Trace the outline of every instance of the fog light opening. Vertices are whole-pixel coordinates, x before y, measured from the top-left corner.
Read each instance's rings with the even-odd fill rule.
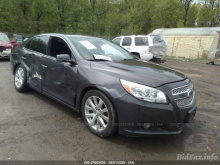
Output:
[[[149,129],[151,126],[151,124],[149,123],[143,123],[142,126],[144,129]]]

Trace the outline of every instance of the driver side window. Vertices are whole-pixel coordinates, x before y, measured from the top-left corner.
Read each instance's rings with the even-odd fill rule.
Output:
[[[47,49],[49,49],[48,53],[49,51],[48,55],[52,57],[55,57],[56,59],[56,55],[63,54],[68,54],[70,57],[71,59],[71,51],[69,47],[64,40],[58,37],[51,37],[50,40],[49,44],[49,48]]]

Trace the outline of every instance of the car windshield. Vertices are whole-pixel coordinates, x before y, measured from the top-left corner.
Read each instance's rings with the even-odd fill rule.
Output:
[[[6,42],[10,42],[9,37],[8,39],[7,35],[3,34],[0,34],[0,41]]]
[[[133,55],[132,55],[128,52],[119,46],[109,41],[103,39],[88,37],[69,37],[69,38],[72,42],[76,48],[85,59],[90,60],[110,61],[118,61],[134,59]]]
[[[17,35],[12,39],[15,40],[18,42],[23,42],[23,36],[21,35]]]

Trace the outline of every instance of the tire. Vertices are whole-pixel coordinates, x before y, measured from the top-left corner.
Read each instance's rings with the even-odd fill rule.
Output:
[[[156,58],[155,61],[157,63],[162,63],[161,59],[160,58]]]
[[[29,90],[30,89],[27,83],[27,72],[25,68],[21,65],[20,65],[16,68],[14,76],[14,85],[15,87],[18,92],[25,92]]]
[[[83,98],[82,103],[82,114],[84,121],[91,132],[97,136],[102,137],[102,138],[107,137],[115,133],[117,128],[116,124],[117,122],[117,118],[115,109],[113,105],[106,95],[101,92],[97,90],[92,90],[87,92]]]

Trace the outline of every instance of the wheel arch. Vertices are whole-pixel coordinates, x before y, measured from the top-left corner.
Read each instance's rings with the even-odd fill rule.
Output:
[[[140,55],[140,53],[138,52],[131,52],[132,54],[137,56],[137,57],[141,58]]]
[[[17,63],[14,67],[13,69],[13,73],[14,75],[17,68],[20,64],[21,63]]]
[[[111,102],[114,107],[114,108],[116,111],[116,116],[117,114],[117,112],[116,108],[114,104],[113,99],[110,94],[109,94],[104,90],[100,87],[94,86],[89,86],[91,87],[87,87],[83,89],[78,99],[77,104],[77,108],[80,112],[81,114],[82,110],[83,109],[81,109],[83,97],[84,97],[86,93],[92,90],[97,90],[101,92],[106,95],[106,96]],[[118,116],[117,116],[117,120],[118,120]]]

